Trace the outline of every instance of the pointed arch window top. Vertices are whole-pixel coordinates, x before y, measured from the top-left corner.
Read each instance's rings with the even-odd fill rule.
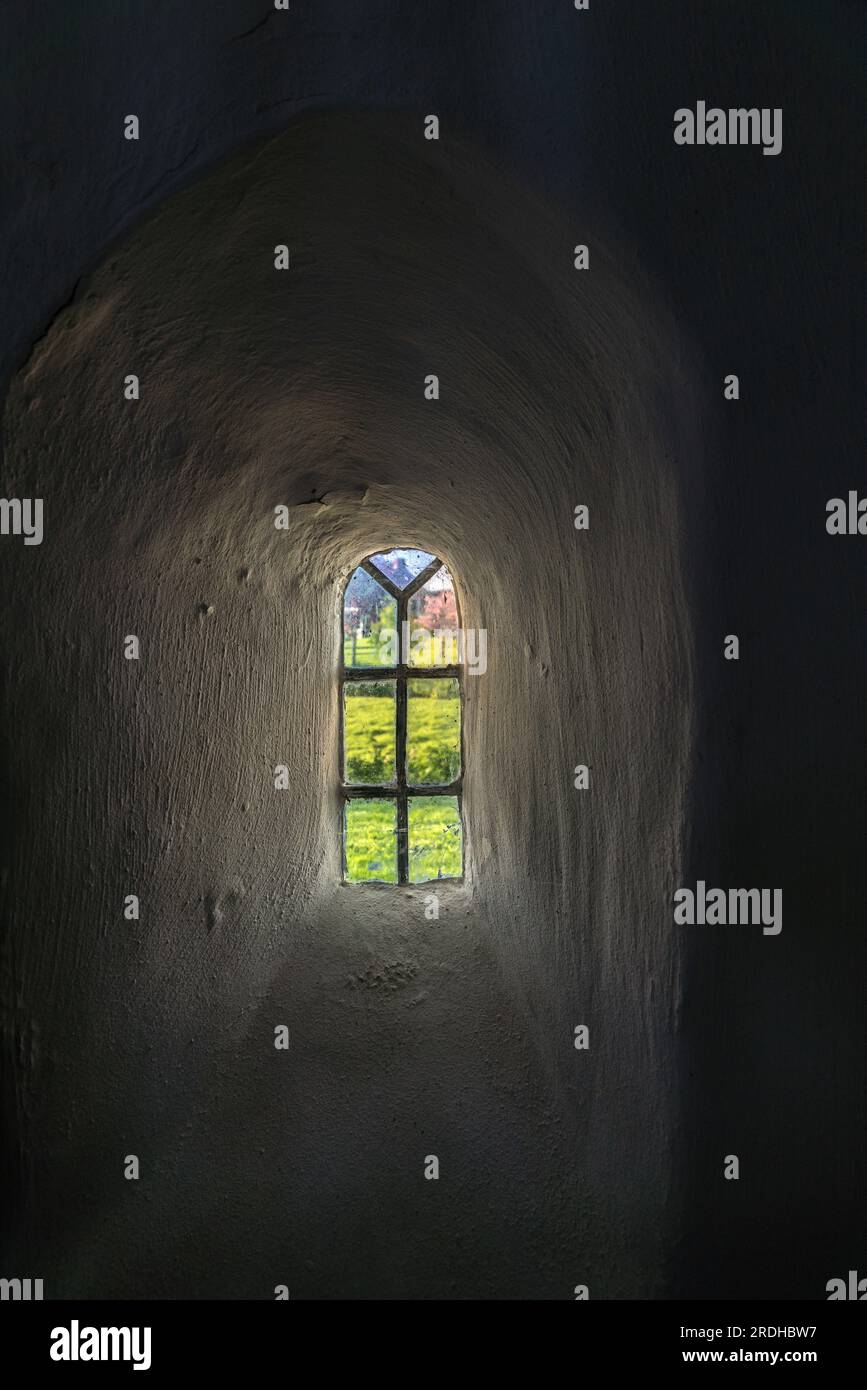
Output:
[[[379,572],[399,591],[407,589],[422,572],[430,567],[435,558],[432,554],[419,549],[395,548],[387,552],[371,555],[370,560]]]

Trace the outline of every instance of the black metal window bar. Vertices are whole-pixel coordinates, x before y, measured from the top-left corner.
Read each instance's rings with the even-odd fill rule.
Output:
[[[367,557],[357,567],[364,569],[396,602],[399,661],[393,666],[375,667],[346,666],[343,642],[341,648],[339,704],[340,712],[340,769],[342,805],[341,814],[342,875],[347,876],[345,849],[345,802],[350,799],[393,798],[396,802],[397,866],[398,884],[409,883],[408,798],[418,796],[456,796],[458,803],[458,812],[462,823],[463,720],[461,716],[460,760],[458,777],[448,784],[408,784],[406,771],[407,705],[407,681],[414,679],[458,679],[461,713],[463,709],[463,665],[412,666],[402,660],[404,625],[408,620],[408,601],[443,567],[444,562],[436,557],[402,590]],[[347,784],[345,780],[344,713],[344,683],[396,681],[396,782],[382,784]],[[455,603],[459,630],[461,621],[456,590]]]

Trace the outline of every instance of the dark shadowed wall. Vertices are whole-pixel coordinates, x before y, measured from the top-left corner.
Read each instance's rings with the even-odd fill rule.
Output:
[[[278,1282],[300,1297],[566,1297],[582,1281],[594,1297],[815,1297],[863,1251],[862,853],[864,822],[858,541],[826,537],[824,501],[857,485],[854,423],[862,368],[849,267],[863,224],[845,153],[864,115],[854,61],[865,38],[854,8],[731,4],[698,24],[685,5],[517,6],[490,17],[465,6],[343,5],[279,17],[262,4],[171,5],[22,9],[6,87],[11,147],[3,495],[46,497],[43,546],[3,539],[5,1169],[16,1201],[8,1216],[3,1268],[45,1275],[47,1296],[271,1297]],[[360,556],[394,542],[440,552],[454,568],[465,624],[489,630],[488,674],[467,682],[467,881],[443,889],[440,922],[425,921],[422,891],[339,885],[336,668],[341,585]],[[672,110],[700,99],[784,107],[784,152],[681,150],[671,142]],[[673,926],[671,892],[693,880],[784,888],[784,932]],[[743,400],[723,403],[722,375],[740,373]],[[575,763],[592,765],[592,792],[571,789]],[[591,244],[591,272],[572,270],[574,242]],[[141,894],[141,922],[122,921],[124,894]],[[428,110],[445,125],[438,145],[421,139]],[[142,117],[139,145],[120,138],[126,113]],[[739,664],[722,661],[725,633],[741,635]],[[141,402],[122,400],[125,373],[141,376]],[[576,503],[591,505],[590,533],[571,528]],[[142,660],[123,661],[124,634],[141,636]],[[292,270],[273,271],[275,243],[291,246]],[[741,1156],[741,1181],[722,1181],[726,1153]],[[442,400],[422,399],[427,372],[441,375]],[[273,791],[274,764],[289,764],[291,790]],[[580,1022],[591,1026],[589,1055],[570,1046]],[[140,1155],[142,1180],[122,1179],[126,1153]],[[439,1155],[441,1181],[423,1181],[424,1155]],[[270,524],[279,502],[291,507],[288,533]],[[277,1023],[289,1025],[289,1052],[272,1047]]]

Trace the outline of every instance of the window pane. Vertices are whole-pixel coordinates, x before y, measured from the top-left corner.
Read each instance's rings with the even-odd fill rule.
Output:
[[[395,666],[399,654],[397,648],[397,616],[396,601],[364,570],[358,567],[353,574],[344,594],[344,662],[347,667]]]
[[[411,884],[438,878],[460,877],[462,871],[462,830],[457,797],[448,796],[410,797],[408,805],[409,854],[409,876]]]
[[[418,549],[394,549],[386,553],[377,554],[370,557],[374,565],[391,580],[395,587],[401,590],[408,586],[420,573],[432,563],[435,557],[431,554]]]
[[[455,678],[415,679],[407,681],[407,780],[412,785],[449,784],[459,776],[461,757],[461,710],[459,684]]]
[[[397,882],[396,823],[396,805],[393,800],[360,798],[347,801],[345,809],[345,846],[346,880],[351,882],[372,881]]]
[[[396,778],[396,706],[394,681],[369,681],[365,682],[345,682],[344,687],[344,781],[350,785],[379,784],[392,784]]]
[[[456,603],[453,583],[447,567],[442,566],[408,602],[408,616],[410,628],[409,665],[417,667],[457,664],[459,660],[457,632],[458,624]]]

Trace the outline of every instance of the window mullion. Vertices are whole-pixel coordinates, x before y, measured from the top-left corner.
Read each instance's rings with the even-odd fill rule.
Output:
[[[397,828],[398,882],[405,883],[409,882],[408,847],[408,813],[406,765],[407,709],[407,680],[405,672],[401,669],[396,678],[396,748],[397,796],[396,800]],[[401,593],[397,607],[397,619],[398,641],[402,647],[404,624],[407,619],[408,601],[405,595]]]

